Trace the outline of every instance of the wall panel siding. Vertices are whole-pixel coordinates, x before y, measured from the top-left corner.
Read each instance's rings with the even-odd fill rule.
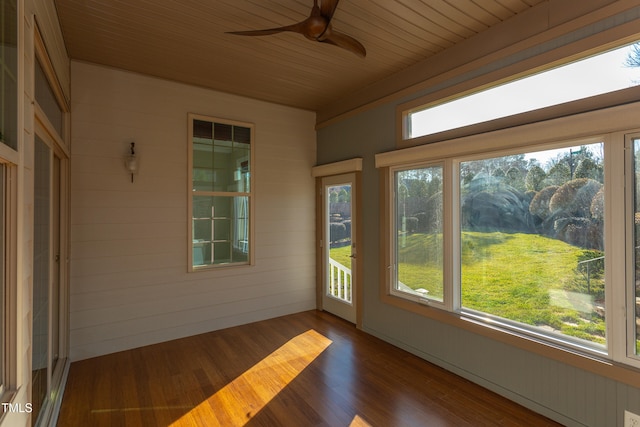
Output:
[[[315,308],[314,183],[309,171],[315,163],[315,117],[312,113],[83,63],[73,62],[72,152],[71,358],[76,360],[294,312]],[[187,178],[187,116],[188,112],[255,123],[255,265],[187,273],[187,202],[189,196]],[[123,159],[128,151],[130,142],[135,142],[141,168],[132,182],[124,167]]]
[[[624,410],[640,413],[640,385],[633,387],[539,354],[529,352],[486,337],[385,304],[380,297],[381,249],[379,243],[382,239],[380,223],[380,171],[374,167],[374,155],[396,149],[396,107],[423,93],[413,93],[402,99],[380,102],[363,111],[322,127],[318,131],[318,164],[325,164],[355,157],[363,157],[362,191],[364,216],[362,221],[364,240],[364,296],[363,329],[368,332],[486,387],[569,426],[622,426]],[[602,29],[597,25],[584,29],[582,36],[597,34]]]

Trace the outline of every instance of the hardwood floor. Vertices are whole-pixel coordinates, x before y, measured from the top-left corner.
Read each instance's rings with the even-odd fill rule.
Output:
[[[58,426],[276,426],[553,426],[558,424],[495,394],[363,332],[340,319],[324,312],[310,311],[72,363],[58,422]]]

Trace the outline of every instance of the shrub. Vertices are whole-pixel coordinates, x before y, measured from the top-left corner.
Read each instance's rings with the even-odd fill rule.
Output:
[[[585,178],[581,178],[570,181],[559,187],[551,198],[549,204],[549,210],[552,212],[561,212],[568,217],[582,217],[587,218],[591,216],[590,210],[593,199],[596,194],[601,188],[602,184],[594,180]]]
[[[548,217],[550,212],[549,207],[549,203],[552,197],[558,189],[558,186],[553,185],[544,188],[535,195],[531,201],[529,208],[529,212],[534,215],[544,220]]]
[[[591,215],[594,220],[602,221],[604,218],[604,186],[596,194],[593,199],[590,207],[590,211]]]
[[[418,225],[419,223],[418,218],[414,217],[405,217],[405,223],[406,229],[404,230],[410,233],[415,233],[418,229]]]
[[[348,236],[346,233],[346,228],[344,224],[340,223],[339,223],[334,222],[330,223],[330,242],[336,242],[344,239]]]
[[[530,216],[528,210],[529,205],[524,195],[514,190],[501,190],[493,192],[483,191],[467,195],[463,200],[461,210],[463,227],[469,230],[475,230],[480,231],[493,230],[512,231],[510,232],[522,231],[526,232],[530,231]]]
[[[351,236],[351,220],[346,220],[342,223],[345,227],[345,238]]]

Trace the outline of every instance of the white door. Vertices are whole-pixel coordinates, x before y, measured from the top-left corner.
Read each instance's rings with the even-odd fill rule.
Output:
[[[322,192],[323,234],[322,248],[323,252],[323,277],[322,304],[323,310],[330,312],[351,322],[356,324],[356,294],[355,289],[357,281],[355,275],[356,269],[357,255],[355,202],[356,198],[355,173],[322,177]]]

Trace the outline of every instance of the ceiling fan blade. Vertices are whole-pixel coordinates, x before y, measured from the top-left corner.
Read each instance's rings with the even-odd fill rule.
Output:
[[[329,29],[322,38],[317,41],[331,44],[350,51],[355,54],[362,57],[366,57],[366,49],[362,44],[352,37],[342,33],[336,32]]]
[[[321,4],[320,8],[321,12],[321,15],[327,19],[327,21],[331,21],[331,20],[340,0],[321,0]]]
[[[258,30],[236,31],[230,32],[226,32],[226,34],[238,35],[247,36],[262,36],[280,33],[281,32],[294,32],[303,33],[303,28],[302,23],[299,23],[291,25],[268,29]]]

